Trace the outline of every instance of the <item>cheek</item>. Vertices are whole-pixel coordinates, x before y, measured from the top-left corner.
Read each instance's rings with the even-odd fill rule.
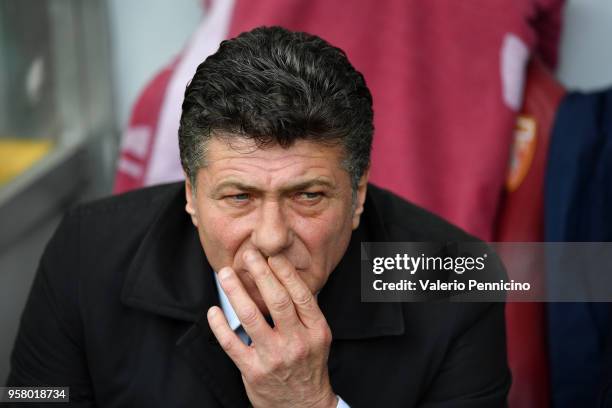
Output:
[[[352,232],[351,223],[351,218],[345,211],[335,211],[327,213],[326,216],[315,219],[305,219],[296,224],[296,231],[307,248],[313,262],[311,273],[316,276],[316,280],[325,280],[342,257],[345,251]]]
[[[234,256],[243,242],[249,238],[250,234],[248,227],[248,223],[243,220],[229,219],[220,214],[216,214],[209,212],[210,216],[203,217],[200,229],[200,237],[207,256],[213,268],[218,269],[224,266],[233,265]]]
[[[309,249],[315,250],[316,249],[326,248],[335,239],[342,229],[343,224],[337,219],[331,218],[327,219],[322,219],[312,220],[306,219],[296,223],[295,229],[298,234],[307,245]]]

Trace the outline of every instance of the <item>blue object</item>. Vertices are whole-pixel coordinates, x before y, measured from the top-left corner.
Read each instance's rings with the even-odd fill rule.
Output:
[[[567,95],[558,110],[550,146],[545,181],[545,240],[551,242],[593,242],[612,241],[612,90],[590,94],[572,93]],[[554,408],[597,406],[597,401],[604,403],[603,389],[611,384],[607,364],[603,363],[610,356],[611,303],[550,303],[547,308],[548,323],[550,370],[552,403]],[[555,271],[552,267],[547,270],[548,283],[555,281]],[[600,273],[612,273],[612,264],[609,269]]]

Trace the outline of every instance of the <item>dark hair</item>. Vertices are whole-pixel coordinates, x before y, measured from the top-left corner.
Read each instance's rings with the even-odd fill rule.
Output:
[[[298,139],[343,145],[345,154],[343,165],[350,174],[353,190],[369,165],[373,130],[372,98],[362,75],[349,62],[344,52],[316,36],[300,32],[292,32],[280,27],[260,27],[222,42],[218,51],[200,64],[185,93],[179,131],[179,143],[182,166],[195,187],[196,170],[205,165],[206,141],[213,135],[226,137],[235,135],[253,139],[259,147],[274,144],[289,148]]]

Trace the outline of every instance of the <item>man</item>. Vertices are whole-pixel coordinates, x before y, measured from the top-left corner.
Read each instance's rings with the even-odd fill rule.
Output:
[[[88,406],[313,407],[504,406],[510,380],[506,362],[503,303],[363,303],[360,297],[360,242],[474,240],[470,236],[433,215],[367,183],[372,133],[372,99],[362,75],[351,66],[343,52],[317,37],[276,28],[259,28],[222,43],[219,50],[200,65],[184,96],[179,141],[186,182],[151,188],[81,206],[67,215],[45,251],[23,318],[14,351],[8,385],[70,385],[70,399]]]

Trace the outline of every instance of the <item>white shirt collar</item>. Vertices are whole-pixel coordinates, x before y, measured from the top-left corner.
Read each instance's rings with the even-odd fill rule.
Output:
[[[222,310],[226,317],[229,325],[232,330],[236,331],[237,328],[241,326],[241,323],[229,301],[227,296],[223,290],[218,279],[216,272],[213,272],[214,277],[216,286],[219,294],[220,305]]]

